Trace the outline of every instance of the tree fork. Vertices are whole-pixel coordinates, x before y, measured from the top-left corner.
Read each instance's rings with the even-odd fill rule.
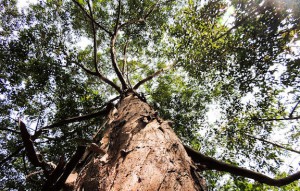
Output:
[[[108,127],[100,143],[100,148],[106,152],[103,156],[95,153],[93,158],[89,162],[79,173],[76,182],[74,190],[80,189],[89,190],[186,190],[206,190],[205,180],[199,174],[195,166],[186,152],[182,144],[173,131],[168,122],[159,118],[153,108],[141,100],[134,94],[134,93],[129,92],[127,96],[122,98],[118,104],[115,111],[109,115]]]

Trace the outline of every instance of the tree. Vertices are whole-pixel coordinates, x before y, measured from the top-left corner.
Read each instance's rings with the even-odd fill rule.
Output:
[[[229,2],[220,0],[202,1],[156,1],[58,0],[39,1],[20,11],[15,0],[1,0],[0,98],[1,102],[1,184],[1,190],[57,190],[61,189],[108,190],[205,190],[209,189],[228,190],[298,189],[300,172],[284,172],[277,170],[283,163],[282,158],[287,158],[289,152],[300,154],[296,149],[299,144],[299,52],[298,42],[300,4],[296,1],[254,1],[233,0]],[[229,180],[223,176],[228,172],[234,175]],[[207,114],[213,112],[215,116],[214,123]],[[278,142],[275,135],[286,137]],[[274,179],[262,174],[278,177]],[[245,178],[252,179],[257,182],[252,182]]]

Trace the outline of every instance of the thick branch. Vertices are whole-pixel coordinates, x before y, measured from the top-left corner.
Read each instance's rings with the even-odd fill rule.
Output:
[[[129,66],[127,64],[127,56],[126,53],[127,55],[128,40],[125,45],[123,53],[124,57],[123,65],[122,70],[122,74],[126,76],[126,79],[128,84],[130,88],[131,90],[132,88],[132,86],[130,82],[129,75]],[[126,75],[125,72],[125,66],[126,68]]]
[[[101,75],[98,69],[97,62],[97,37],[96,35],[97,31],[95,27],[95,23],[92,21],[91,22],[92,29],[93,35],[93,43],[94,59],[93,57],[94,66],[96,73],[101,76]],[[92,19],[93,21],[94,19],[92,9],[88,0],[88,5],[90,13]]]
[[[20,119],[19,124],[21,132],[21,136],[23,141],[26,153],[27,156],[29,160],[33,165],[37,167],[42,166],[42,162],[38,159],[36,152],[33,145],[33,140],[32,142],[31,137],[27,130],[26,126]]]
[[[250,178],[258,182],[273,186],[283,186],[291,183],[295,181],[300,179],[300,172],[298,172],[289,176],[285,178],[279,179],[274,179],[260,173],[255,172],[244,168],[235,166],[212,158],[204,155],[187,146],[184,146],[188,154],[192,159],[195,163],[199,163],[204,166],[206,167],[206,169],[222,171],[232,173],[230,174],[241,176],[248,178]]]
[[[125,68],[127,60],[127,56],[126,56],[128,44],[128,41],[127,41],[124,47],[123,54],[124,58],[122,59],[124,59],[122,67],[122,71],[121,71],[124,76],[125,74]]]
[[[103,26],[94,20],[91,15],[89,15],[81,4],[75,0],[72,0],[84,13],[93,23],[97,25],[97,27],[98,27],[103,30],[111,36],[114,35],[109,31]]]
[[[112,81],[102,75],[100,75],[99,78],[103,81],[111,86],[121,94],[122,92],[121,88]]]
[[[116,56],[115,44],[119,29],[120,16],[121,12],[121,0],[119,0],[118,3],[118,11],[116,21],[113,37],[112,35],[111,39],[110,50],[112,65],[120,81],[122,86],[122,90],[123,90],[127,89],[127,85],[121,72],[120,71],[119,66],[118,68]]]
[[[254,139],[267,143],[272,144],[272,145],[283,149],[288,150],[295,153],[300,154],[300,151],[295,150],[290,148],[285,147],[276,143],[270,141],[257,137],[247,134],[244,134],[247,136]]]
[[[168,68],[161,69],[149,76],[138,82],[133,88],[135,90],[139,88],[139,86],[150,80],[159,75],[165,71],[170,69],[172,67],[166,67]]]
[[[52,124],[48,126],[43,127],[36,132],[36,133],[32,138],[33,140],[37,138],[42,132],[44,130],[49,129],[71,123],[76,122],[87,120],[93,118],[100,116],[102,116],[107,115],[110,110],[112,109],[113,105],[112,103],[109,103],[105,109],[97,112],[81,116],[74,117],[63,120]]]
[[[124,90],[127,89],[127,85],[121,72],[120,71],[120,70],[117,64],[116,56],[115,43],[117,35],[117,33],[116,33],[112,36],[111,40],[111,44],[110,51],[111,55],[112,65],[122,85],[122,89]],[[117,30],[116,32],[118,32]]]
[[[124,27],[125,27],[132,24],[143,22],[147,19],[157,6],[160,1],[158,0],[143,17],[138,19],[134,19],[124,23],[119,26],[118,26],[120,21],[121,3],[121,1],[119,0],[118,13],[116,22],[115,31],[111,39],[111,51],[110,49],[111,54],[111,58],[113,67],[122,85],[122,89],[124,90],[128,88],[123,76],[119,69],[117,65],[116,54],[115,47],[115,43],[118,31]]]
[[[90,71],[90,70],[84,67],[84,66],[77,62],[73,62],[87,72],[89,74],[99,77],[100,79],[101,80],[108,84],[118,91],[121,95],[122,91],[121,88],[118,86],[113,82],[107,78],[103,76],[103,75],[98,72],[100,71],[96,72]]]
[[[118,3],[118,8],[116,22],[114,32],[114,34],[116,34],[118,30],[118,26],[120,21],[121,9],[121,0],[119,0]]]
[[[50,174],[47,180],[43,185],[43,186],[41,190],[46,190],[52,187],[53,185],[62,174],[64,172],[64,168],[66,164],[64,157],[65,156],[62,156],[59,161],[57,166],[56,167]]]
[[[78,146],[76,151],[75,154],[74,154],[66,165],[63,173],[54,185],[53,187],[49,188],[44,188],[44,190],[60,190],[63,186],[68,177],[72,171],[76,166],[83,155],[85,151],[86,147],[82,146]]]

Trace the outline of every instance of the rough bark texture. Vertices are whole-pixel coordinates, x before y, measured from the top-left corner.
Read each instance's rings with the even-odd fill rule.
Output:
[[[158,117],[156,112],[146,103],[142,101],[132,93],[119,102],[116,109],[109,116],[108,128],[99,146],[107,153],[103,155],[95,154],[92,158],[79,173],[76,181],[74,190],[86,190],[90,191],[97,190],[140,191],[151,190],[181,190],[185,191],[202,190],[206,190],[204,179],[200,176],[180,141],[175,134],[167,121],[164,121]]]

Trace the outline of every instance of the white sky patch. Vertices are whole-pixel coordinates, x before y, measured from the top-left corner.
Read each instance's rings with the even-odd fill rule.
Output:
[[[0,100],[3,100],[7,97],[5,95],[0,94]]]
[[[217,104],[213,104],[209,106],[209,109],[207,113],[206,112],[207,118],[209,123],[212,124],[216,122],[221,118],[221,110]]]
[[[35,4],[39,1],[35,0],[18,0],[17,2],[17,6],[20,12],[21,9],[28,8],[29,6],[29,4]]]
[[[250,102],[253,103],[255,103],[255,95],[254,97],[253,93],[248,92],[246,96],[241,98],[241,102],[242,104],[246,104]]]
[[[291,51],[296,54],[299,54],[300,52],[300,40],[296,41],[288,45],[291,47]],[[295,35],[295,38],[297,38],[297,35]]]
[[[228,8],[225,13],[221,20],[221,24],[229,27],[232,25],[233,25],[233,24],[235,20],[234,16],[235,8],[232,6],[228,7]]]
[[[91,40],[92,39],[90,39],[86,37],[80,37],[79,42],[75,44],[76,47],[80,47],[82,50],[86,48],[88,46],[93,44]]]

